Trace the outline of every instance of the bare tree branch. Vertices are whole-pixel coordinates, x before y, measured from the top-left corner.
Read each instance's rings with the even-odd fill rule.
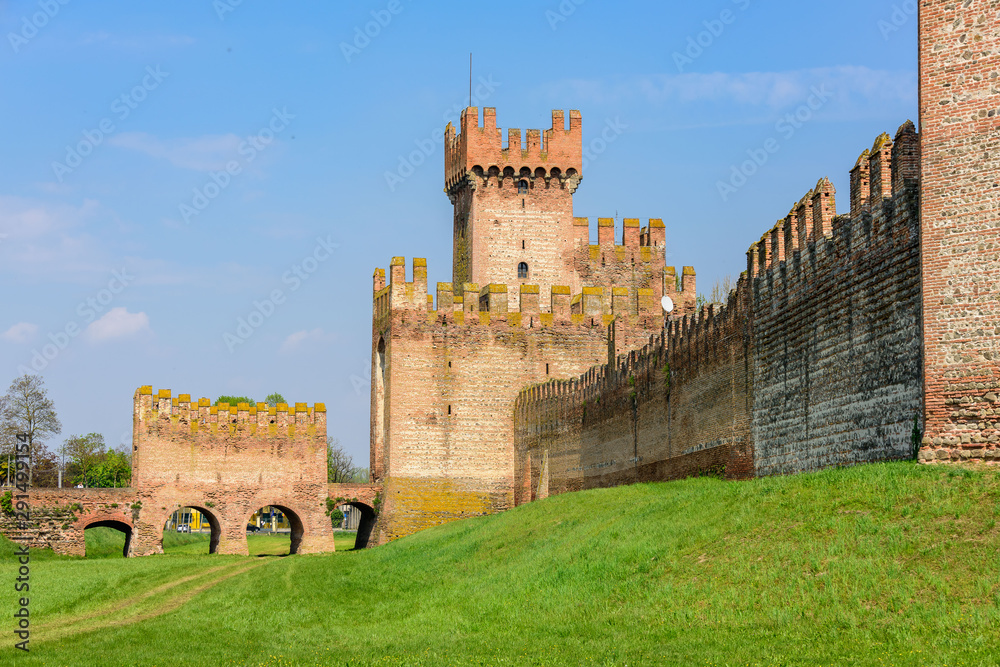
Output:
[[[355,481],[356,468],[354,467],[352,457],[345,452],[338,439],[332,437],[328,437],[327,450],[328,448],[328,483],[350,483]]]

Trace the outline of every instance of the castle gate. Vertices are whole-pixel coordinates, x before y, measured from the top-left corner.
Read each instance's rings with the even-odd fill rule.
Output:
[[[289,517],[291,528],[291,553],[313,553],[334,551],[333,530],[326,512],[327,486],[326,410],[324,404],[266,407],[220,404],[214,407],[206,397],[193,402],[187,393],[172,399],[170,390],[161,390],[155,395],[148,385],[139,389],[134,397],[133,480],[138,505],[133,552],[136,556],[162,552],[162,532],[169,515],[183,507],[193,507],[207,517],[212,533],[210,552],[248,555],[246,528],[250,516],[262,506],[276,506]]]
[[[57,554],[86,555],[84,530],[104,525],[126,533],[124,556],[137,556],[161,553],[164,526],[175,511],[188,506],[203,514],[211,530],[209,553],[249,555],[245,528],[254,512],[264,506],[276,507],[288,518],[291,529],[290,553],[334,552],[333,530],[328,512],[328,501],[356,506],[363,512],[356,549],[365,547],[374,524],[379,486],[327,484],[326,412],[323,404],[251,408],[248,404],[212,406],[207,398],[193,401],[186,393],[173,398],[167,389],[155,393],[149,385],[136,390],[134,403],[132,487],[116,489],[29,489],[29,521],[22,525],[17,516],[0,513],[0,532],[30,547],[53,549]]]

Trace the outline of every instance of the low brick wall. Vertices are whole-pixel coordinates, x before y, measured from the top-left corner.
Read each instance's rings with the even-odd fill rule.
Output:
[[[139,498],[132,488],[106,489],[73,489],[31,489],[28,494],[30,520],[26,528],[22,528],[16,516],[0,514],[0,532],[10,538],[34,548],[48,548],[59,554],[86,556],[84,530],[95,525],[109,525],[125,532],[131,537],[134,527],[136,510],[133,505]],[[126,553],[131,556],[132,540],[127,540]]]

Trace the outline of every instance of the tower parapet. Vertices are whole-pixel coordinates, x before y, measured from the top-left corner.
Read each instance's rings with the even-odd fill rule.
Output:
[[[575,189],[582,176],[582,118],[579,110],[571,110],[568,130],[565,125],[565,116],[562,110],[552,110],[552,128],[543,132],[534,128],[526,131],[526,146],[522,144],[520,129],[508,129],[507,147],[502,144],[501,131],[496,125],[496,109],[491,107],[483,108],[483,123],[480,124],[478,107],[469,107],[462,111],[460,132],[457,136],[454,127],[450,122],[445,131],[445,189],[449,192],[463,181],[469,173],[477,173],[480,177],[515,176],[531,179],[542,178],[547,180],[554,178],[571,183],[571,190]]]

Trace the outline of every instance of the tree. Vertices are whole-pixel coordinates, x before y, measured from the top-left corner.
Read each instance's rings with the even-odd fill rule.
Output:
[[[327,440],[328,460],[327,464],[328,470],[328,483],[349,483],[354,481],[356,470],[353,464],[352,457],[345,452],[338,439],[329,436]]]
[[[73,484],[82,484],[86,486],[94,486],[92,478],[92,471],[101,464],[106,447],[103,435],[96,433],[92,433],[82,436],[72,436],[64,442],[62,451],[69,460],[75,470],[72,480]]]
[[[721,280],[716,280],[708,298],[703,293],[699,293],[696,297],[696,310],[700,310],[706,305],[710,303],[718,303],[725,304],[728,300],[730,292],[737,286],[730,275],[726,275]]]
[[[54,488],[58,487],[59,477],[59,464],[56,454],[48,450],[38,452],[33,469],[33,486],[37,488]]]
[[[269,407],[275,407],[279,404],[287,404],[286,399],[279,393],[275,392],[267,396],[265,400]]]
[[[29,486],[33,481],[33,470],[36,456],[45,449],[45,440],[60,433],[62,426],[58,418],[52,401],[48,396],[41,376],[26,374],[14,380],[4,397],[3,404],[3,411],[0,415],[0,430],[7,446],[12,446],[17,434],[27,434],[28,440]]]
[[[100,456],[100,460],[89,472],[90,487],[97,488],[116,488],[129,486],[131,479],[131,463],[129,455],[121,451],[110,449]]]
[[[715,303],[727,303],[730,292],[736,287],[731,275],[725,275],[721,281],[718,280],[714,283],[709,301]]]
[[[4,486],[13,483],[13,459],[14,449],[5,432],[0,421],[0,471],[0,480]],[[0,420],[5,411],[6,401],[6,394],[0,397]]]
[[[216,406],[222,403],[227,403],[231,406],[236,406],[240,403],[247,403],[250,407],[254,407],[256,405],[255,401],[244,396],[237,397],[235,396],[221,396],[214,401]]]

